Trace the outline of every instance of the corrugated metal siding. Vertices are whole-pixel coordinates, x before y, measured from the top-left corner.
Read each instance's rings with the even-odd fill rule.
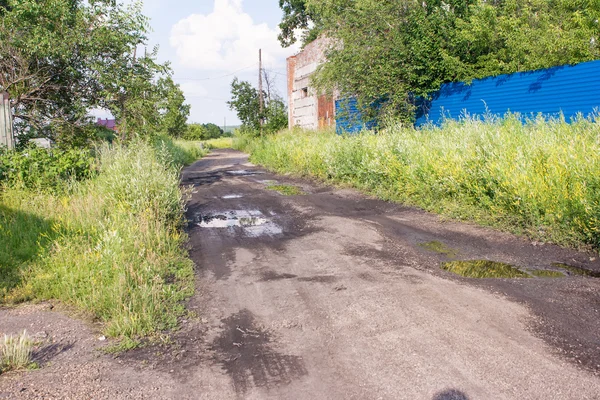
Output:
[[[568,121],[579,113],[588,115],[600,108],[600,61],[593,61],[571,66],[561,66],[543,70],[492,77],[473,81],[470,85],[463,83],[452,83],[443,85],[440,91],[434,95],[432,101],[424,103],[417,116],[416,127],[429,122],[438,124],[445,118],[460,118],[465,112],[470,115],[482,115],[488,113],[503,117],[507,112],[520,113],[524,118],[541,113],[546,116],[558,116],[562,112]]]
[[[335,100],[335,109],[336,131],[338,134],[349,133],[357,133],[365,129],[373,129],[377,126],[376,121],[372,120],[367,122],[363,121],[362,113],[359,109],[357,99],[353,98],[345,98],[347,99]]]

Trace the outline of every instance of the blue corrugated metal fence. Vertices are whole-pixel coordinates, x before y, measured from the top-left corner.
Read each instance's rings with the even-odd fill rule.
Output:
[[[444,118],[458,119],[465,115],[475,116],[489,114],[503,117],[507,112],[518,113],[525,118],[541,114],[545,116],[557,116],[561,114],[568,120],[579,114],[586,116],[597,111],[600,106],[600,61],[591,61],[572,66],[561,66],[542,70],[504,75],[475,80],[471,84],[461,83],[444,84],[439,91],[432,96],[432,100],[422,102],[417,112],[415,125],[420,126],[427,123],[440,124]],[[343,131],[356,132],[363,127],[358,123],[351,124],[360,114],[354,101],[354,109],[349,109],[356,113],[336,121]],[[336,114],[338,105],[336,101]]]

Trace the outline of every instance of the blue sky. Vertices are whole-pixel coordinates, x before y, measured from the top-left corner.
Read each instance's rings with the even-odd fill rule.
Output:
[[[175,81],[180,84],[191,107],[190,122],[206,123],[211,122],[222,126],[226,117],[228,125],[237,125],[239,121],[234,112],[229,110],[226,101],[230,99],[230,84],[234,76],[257,85],[258,77],[258,49],[263,48],[263,58],[267,69],[273,71],[278,91],[285,99],[286,95],[285,58],[298,52],[298,47],[282,49],[277,41],[278,25],[281,15],[277,0],[145,0],[143,13],[150,18],[153,31],[150,35],[149,48],[159,44],[159,60],[171,62]]]

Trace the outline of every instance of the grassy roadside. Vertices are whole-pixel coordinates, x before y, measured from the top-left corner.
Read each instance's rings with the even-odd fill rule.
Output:
[[[418,130],[397,125],[377,134],[367,132],[354,136],[338,136],[331,132],[303,132],[297,130],[263,138],[253,139],[242,137],[236,140],[235,146],[252,154],[251,160],[279,172],[291,173],[354,186],[388,200],[398,201],[455,218],[473,221],[563,245],[600,247],[600,122],[585,118],[569,124],[559,120],[546,121],[542,119],[523,124],[514,115],[501,120],[484,122],[473,120],[458,122],[448,121],[443,127]]]
[[[232,148],[233,146],[233,139],[230,137],[224,137],[220,138],[212,139],[202,142],[203,146],[209,149],[215,149]]]
[[[178,317],[185,311],[181,302],[193,293],[193,266],[183,246],[186,240],[182,227],[186,194],[179,187],[179,173],[182,165],[194,161],[204,153],[197,145],[185,146],[163,139],[151,144],[140,141],[126,146],[116,145],[99,148],[95,160],[95,172],[92,177],[78,182],[66,180],[57,190],[39,190],[17,185],[6,185],[0,189],[0,304],[34,300],[57,299],[91,317],[104,323],[106,336],[133,339],[174,327]]]

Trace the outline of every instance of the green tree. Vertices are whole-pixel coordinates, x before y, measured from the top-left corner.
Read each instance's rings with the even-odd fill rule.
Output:
[[[259,91],[246,81],[239,81],[237,77],[232,81],[231,88],[231,93],[232,99],[228,103],[231,110],[235,110],[239,119],[242,123],[242,129],[249,131],[258,132],[262,130],[267,133],[271,133],[276,132],[286,127],[288,123],[287,116],[287,109],[282,99],[274,93],[263,93],[265,101],[263,112],[260,112]]]
[[[206,130],[204,126],[201,124],[193,123],[187,125],[187,128],[183,138],[187,140],[205,140],[206,134],[205,135]]]
[[[288,47],[297,42],[296,31],[300,30],[304,33],[302,39],[304,45],[316,39],[320,31],[320,25],[317,15],[312,15],[310,11],[307,7],[306,0],[279,0],[279,5],[283,13],[282,20],[279,25],[280,31],[278,38],[283,47]]]
[[[156,51],[137,58],[136,49],[144,44],[149,27],[147,18],[141,14],[141,2],[126,6],[111,0],[3,0],[0,10],[0,90],[9,92],[15,119],[17,136],[42,135],[55,140],[68,142],[85,131],[90,121],[87,117],[89,110],[96,108],[108,108],[118,119],[124,136],[151,131],[149,127],[156,126],[160,120],[156,98],[158,78],[169,74],[168,66],[156,62]]]
[[[206,139],[212,139],[221,137],[225,134],[224,133],[223,129],[217,125],[212,123],[208,123],[204,125]]]
[[[240,121],[241,121],[244,128],[252,130],[260,130],[260,113],[259,92],[248,81],[240,81],[236,76],[231,84],[231,93],[232,99],[227,103],[231,110],[235,110]]]
[[[326,62],[320,67],[312,83],[317,89],[330,94],[340,92],[344,96],[356,97],[365,109],[375,112],[370,106],[375,100],[379,105],[376,111],[412,120],[415,96],[428,96],[444,83],[454,81],[466,81],[487,76],[576,63],[600,58],[600,50],[597,44],[599,33],[600,3],[583,0],[510,0],[496,1],[474,0],[429,0],[425,2],[414,0],[306,0],[306,7],[310,15],[317,15],[324,33],[330,39]]]
[[[161,114],[161,130],[171,136],[176,137],[181,137],[187,132],[187,121],[190,111],[190,106],[185,103],[185,97],[179,85],[174,83],[173,79],[170,76],[165,78],[161,78],[158,83],[158,90],[159,94],[162,98],[160,103],[159,110]]]

